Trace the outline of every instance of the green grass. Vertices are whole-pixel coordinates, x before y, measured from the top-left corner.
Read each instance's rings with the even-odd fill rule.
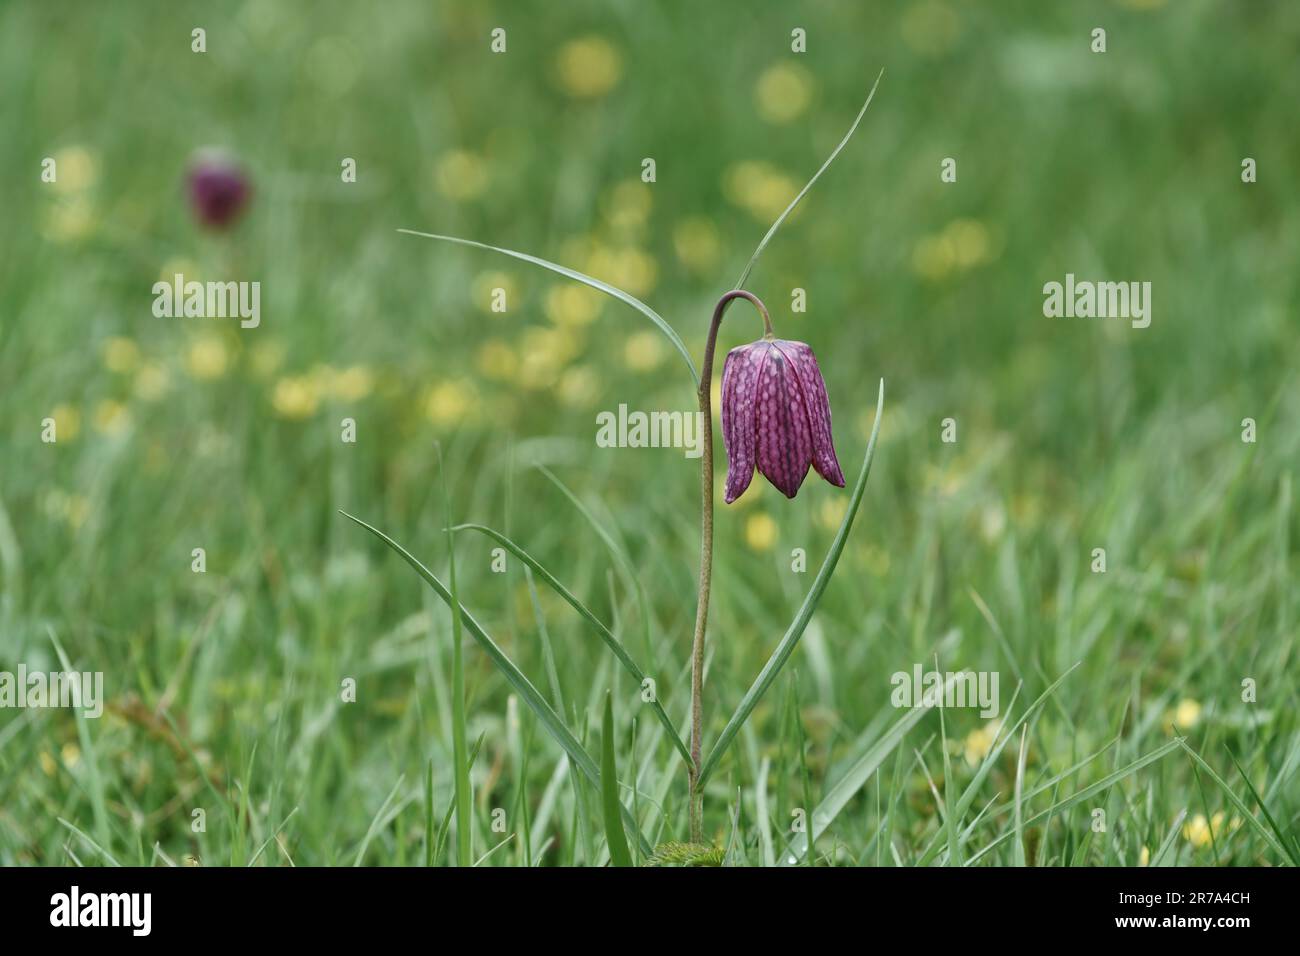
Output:
[[[89,6],[71,18],[24,0],[0,8],[0,76],[7,82],[0,173],[10,185],[0,313],[0,670],[102,669],[108,704],[98,721],[64,710],[0,710],[0,864],[601,866],[621,858],[677,865],[1292,865],[1300,855],[1295,462],[1300,460],[1297,179],[1293,46],[1300,10],[1251,11],[1210,0],[1086,9],[1019,1],[986,8],[944,1],[848,10],[844,5],[565,6],[393,3],[381,18],[351,4]],[[705,848],[685,846],[689,659],[698,553],[698,463],[677,451],[597,449],[594,416],[605,408],[690,409],[710,308],[742,270],[783,336],[811,344],[827,379],[841,464],[875,456],[851,527],[840,531],[851,495],[812,476],[792,502],[758,479],[737,505],[717,507],[705,705]],[[198,232],[180,190],[187,155],[209,142],[235,149],[256,182],[251,212],[230,237]],[[197,277],[262,281],[262,327],[152,317],[150,285],[177,261]],[[1043,318],[1041,286],[1066,274],[1154,283],[1153,325]],[[889,675],[938,666],[1000,673],[1002,710],[996,726],[969,709],[896,710]],[[618,80],[600,96],[573,96],[559,64],[569,41],[595,35],[615,52]],[[627,291],[648,313],[520,259],[403,234],[453,235],[537,256]],[[752,266],[745,265],[777,216],[843,139],[882,67],[885,72],[858,129]],[[764,103],[788,106],[791,82],[810,96],[784,123]],[[39,183],[44,156],[59,157],[60,186]],[[722,327],[723,350],[754,332],[739,322]],[[489,54],[488,31],[509,29],[509,53]],[[1089,30],[1107,27],[1109,53],[1087,52]],[[809,53],[789,54],[791,27],[808,30]],[[401,544],[406,561],[339,511]],[[207,27],[209,53],[189,52],[193,26]],[[1240,183],[1241,157],[1258,159],[1259,182]],[[358,183],[339,182],[342,157],[357,158]],[[958,183],[938,181],[945,156],[958,158]],[[58,418],[59,442],[39,441],[44,417]],[[509,290],[506,313],[489,310],[492,287]],[[357,444],[339,442],[342,418],[357,420]],[[657,183],[638,180],[645,156],[657,159]],[[791,312],[791,289],[807,289],[808,312]],[[1240,441],[1244,417],[1258,421],[1258,442]],[[957,443],[939,441],[947,417],[958,420]]]

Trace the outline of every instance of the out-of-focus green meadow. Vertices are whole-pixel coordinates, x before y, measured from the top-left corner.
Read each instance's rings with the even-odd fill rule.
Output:
[[[684,729],[699,547],[698,463],[675,450],[597,448],[595,414],[606,409],[693,409],[691,376],[666,339],[633,309],[537,267],[490,253],[397,234],[400,227],[467,237],[543,256],[621,286],[665,315],[699,361],[712,303],[733,284],[767,228],[840,140],[882,67],[886,74],[857,134],[768,246],[747,285],[770,306],[778,335],[810,343],[828,382],[840,461],[852,486],[870,433],[879,378],[887,382],[881,441],[848,547],[800,648],[710,781],[704,831],[739,863],[780,861],[799,808],[809,812],[903,713],[890,705],[890,675],[919,665],[1000,673],[1002,722],[962,709],[927,715],[827,825],[807,863],[1274,864],[1292,862],[1300,803],[1294,465],[1300,458],[1297,311],[1300,6],[1218,2],[777,4],[204,3],[53,5],[21,0],[0,7],[0,164],[6,208],[0,275],[0,670],[57,670],[56,639],[76,669],[105,672],[106,714],[80,722],[70,710],[0,711],[0,863],[396,864],[453,861],[450,615],[408,567],[337,513],[341,508],[385,530],[442,575],[448,559],[436,445],[442,444],[452,517],[508,532],[616,630]],[[644,708],[638,687],[573,611],[540,583],[536,599],[557,661],[552,684],[523,567],[492,572],[492,541],[466,532],[455,541],[461,600],[596,754],[605,688],[613,689],[625,799],[650,843],[686,838],[686,769]],[[848,494],[812,476],[789,502],[759,477],[736,505],[721,504],[722,436],[706,704],[706,750],[787,628],[839,526]],[[559,749],[468,636],[464,645],[475,809],[473,856],[491,864],[605,863],[599,794],[566,768]],[[254,182],[249,214],[227,235],[205,234],[189,215],[182,182],[192,151],[213,144],[238,154]],[[261,324],[153,317],[151,285],[179,271],[188,278],[261,281]],[[1152,323],[1043,317],[1043,284],[1066,277],[1152,282]],[[722,328],[723,350],[758,337],[759,321],[738,305]],[[1013,801],[1025,707],[1077,664],[1024,723],[1021,827]],[[535,466],[541,463],[575,492],[591,521]],[[57,159],[58,183],[40,182],[42,158]],[[1107,53],[1089,52],[1095,26],[1107,28]],[[206,28],[207,53],[191,53],[192,28]],[[957,182],[939,181],[944,157],[957,159]],[[1242,158],[1257,160],[1258,182],[1241,182]],[[807,53],[790,52],[793,28],[807,30]],[[493,28],[507,30],[506,53],[489,51]],[[791,571],[793,548],[807,550],[808,573]],[[340,441],[342,419],[356,420],[356,444]]]

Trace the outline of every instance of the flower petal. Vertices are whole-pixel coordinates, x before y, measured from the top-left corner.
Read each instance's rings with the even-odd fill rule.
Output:
[[[757,369],[761,359],[761,352],[756,351],[753,344],[735,348],[728,353],[724,363],[721,392],[721,421],[728,467],[724,499],[728,504],[736,500],[747,488],[751,482],[755,464],[755,425]]]
[[[757,460],[759,469],[775,487],[789,498],[794,497],[807,473],[812,457],[812,443],[808,417],[805,410],[798,380],[790,363],[782,351],[773,344],[769,344],[758,374],[757,416]]]
[[[807,344],[795,341],[780,340],[776,343],[788,359],[799,381],[811,432],[812,448],[812,465],[821,476],[838,487],[845,487],[845,480],[834,450],[831,425],[831,411],[823,377],[813,352]]]

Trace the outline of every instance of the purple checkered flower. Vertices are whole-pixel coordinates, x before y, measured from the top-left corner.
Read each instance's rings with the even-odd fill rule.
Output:
[[[223,229],[231,225],[243,212],[251,193],[250,182],[245,172],[233,159],[223,152],[208,149],[197,152],[191,162],[188,174],[189,197],[195,216],[202,225],[216,229]]]
[[[728,466],[725,493],[725,503],[733,503],[749,486],[756,463],[760,472],[789,499],[795,497],[811,465],[828,482],[843,488],[846,483],[835,454],[832,439],[830,407],[824,381],[811,348],[804,343],[767,337],[729,351],[724,364],[721,392],[721,419]]]

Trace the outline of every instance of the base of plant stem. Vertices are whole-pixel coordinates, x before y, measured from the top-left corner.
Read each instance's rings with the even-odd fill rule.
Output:
[[[689,806],[689,839],[692,844],[702,844],[702,794],[697,790],[694,777],[692,777],[688,796]]]

